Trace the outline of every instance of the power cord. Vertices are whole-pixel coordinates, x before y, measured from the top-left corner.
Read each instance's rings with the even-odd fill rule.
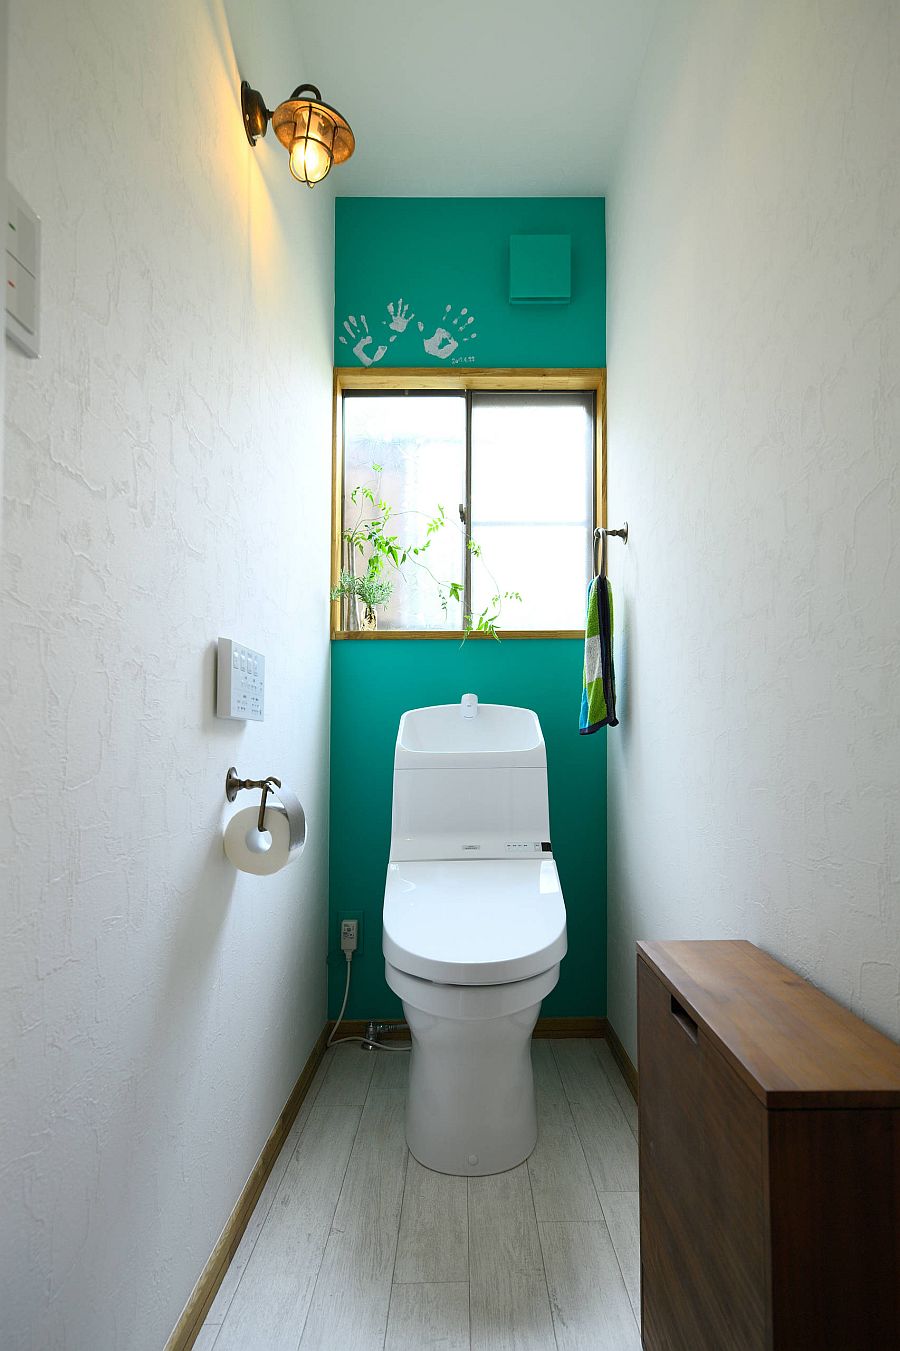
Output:
[[[346,960],[346,980],[342,1004],[336,1022],[326,1043],[327,1047],[350,1042],[357,1042],[367,1046],[394,1052],[409,1052],[412,1044],[390,1045],[359,1036],[351,1036],[336,1038],[336,1034],[344,1017],[349,996],[353,953],[356,947],[356,922],[352,920],[353,927],[352,938],[344,933],[346,921],[342,925],[341,944]]]

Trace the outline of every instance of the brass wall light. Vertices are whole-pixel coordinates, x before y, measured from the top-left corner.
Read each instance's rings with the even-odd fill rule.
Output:
[[[334,164],[343,162],[351,156],[355,147],[355,138],[347,122],[337,110],[322,102],[320,91],[313,85],[305,84],[300,86],[272,112],[267,109],[261,94],[244,80],[241,85],[241,104],[245,131],[250,145],[255,146],[258,136],[265,136],[270,119],[276,135],[289,152],[291,173],[296,180],[311,187],[325,178]]]

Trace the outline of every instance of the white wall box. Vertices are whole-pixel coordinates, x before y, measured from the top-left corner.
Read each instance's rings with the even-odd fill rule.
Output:
[[[571,235],[511,235],[509,241],[509,299],[511,304],[567,304],[571,298]]]

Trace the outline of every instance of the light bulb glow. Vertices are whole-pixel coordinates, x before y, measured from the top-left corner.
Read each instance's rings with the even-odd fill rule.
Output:
[[[311,186],[323,180],[331,169],[332,157],[328,148],[315,139],[302,137],[294,141],[290,151],[290,171],[295,179]]]

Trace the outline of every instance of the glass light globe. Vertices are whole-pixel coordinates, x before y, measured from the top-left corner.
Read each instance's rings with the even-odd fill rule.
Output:
[[[290,170],[295,179],[310,186],[324,179],[330,171],[332,158],[327,148],[316,140],[303,137],[294,141],[290,151]]]

